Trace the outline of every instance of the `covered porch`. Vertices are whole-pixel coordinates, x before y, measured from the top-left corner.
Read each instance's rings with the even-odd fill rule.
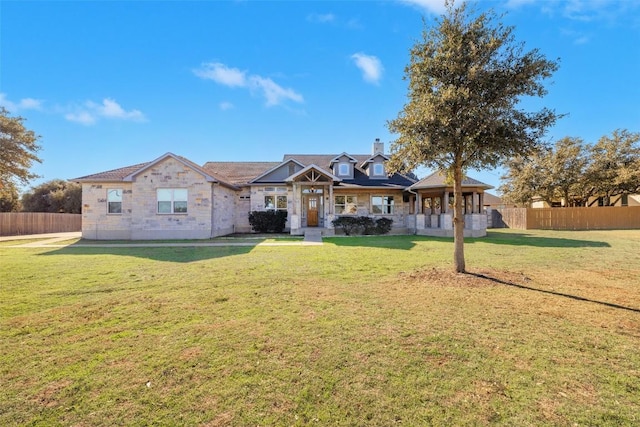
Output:
[[[311,165],[286,179],[292,186],[292,202],[290,206],[289,218],[290,231],[291,235],[303,235],[309,231],[318,231],[325,236],[334,234],[334,229],[332,223],[334,216],[333,199],[334,201],[333,184],[341,180],[329,172],[315,165]]]
[[[437,172],[410,186],[410,190],[416,194],[416,209],[415,226],[416,234],[425,235],[449,237],[453,236],[453,224],[454,208],[453,185],[447,182],[444,175]],[[486,236],[487,222],[487,216],[483,210],[484,200],[484,191],[494,187],[468,177],[462,182],[464,222],[464,237],[481,237]]]

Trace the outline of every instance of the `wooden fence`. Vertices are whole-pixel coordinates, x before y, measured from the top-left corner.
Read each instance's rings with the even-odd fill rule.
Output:
[[[498,209],[492,211],[491,225],[496,228],[531,229],[570,230],[596,230],[619,229],[640,229],[640,206],[633,206],[629,207],[581,207],[559,208],[518,208]]]
[[[0,236],[38,234],[47,233],[66,232],[81,231],[82,214],[76,214],[47,213],[35,212],[13,212],[11,213],[0,213]]]

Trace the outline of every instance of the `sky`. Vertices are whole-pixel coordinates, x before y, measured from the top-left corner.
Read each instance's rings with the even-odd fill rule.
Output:
[[[444,0],[326,1],[58,1],[2,0],[0,4],[0,105],[26,120],[24,125],[40,136],[42,162],[31,169],[42,177],[29,183],[34,185],[56,178],[69,179],[149,161],[171,151],[202,165],[208,161],[281,161],[284,154],[369,154],[376,137],[388,146],[398,136],[390,133],[386,122],[397,117],[407,100],[407,82],[404,78],[410,49],[421,37],[422,30],[444,12]],[[518,107],[531,112],[546,106],[565,116],[545,135],[550,143],[568,135],[592,143],[620,128],[640,132],[640,0],[483,0],[476,3],[479,10],[493,9],[505,25],[513,26],[516,42],[523,42],[526,50],[539,49],[548,59],[559,60],[559,70],[544,83],[549,93],[543,98],[524,100]],[[498,188],[503,171],[499,169],[468,171],[468,175]],[[421,178],[431,171],[421,168],[416,172]]]

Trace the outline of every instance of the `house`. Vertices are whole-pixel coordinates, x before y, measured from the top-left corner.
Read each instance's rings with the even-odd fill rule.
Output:
[[[336,233],[331,221],[342,215],[382,217],[394,220],[392,232],[453,236],[451,200],[452,187],[438,173],[419,181],[410,176],[387,171],[388,156],[384,153],[384,144],[376,139],[371,154],[352,154],[346,153],[326,155],[286,154],[280,162],[208,162],[201,166],[183,157],[167,153],[152,161],[73,179],[82,185],[83,212],[82,235],[88,239],[203,239],[236,233],[250,232],[249,211],[287,210],[287,230],[294,235],[303,235],[309,228],[321,229],[324,235]],[[492,187],[469,178],[463,184],[465,201],[465,235],[476,236],[486,235],[486,215],[481,214],[483,191]]]

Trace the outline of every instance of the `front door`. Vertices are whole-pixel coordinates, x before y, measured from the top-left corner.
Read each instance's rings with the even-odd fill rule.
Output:
[[[315,195],[309,195],[307,198],[307,226],[312,227],[318,227],[318,216],[319,196]]]

